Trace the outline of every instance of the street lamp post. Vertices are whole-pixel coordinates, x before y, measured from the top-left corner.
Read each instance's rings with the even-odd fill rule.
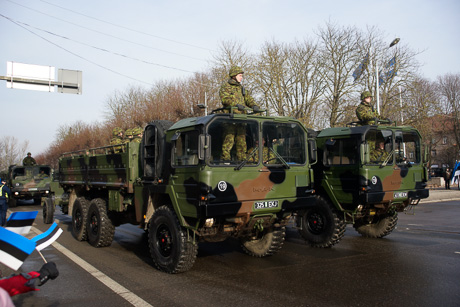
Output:
[[[380,110],[379,95],[379,70],[377,58],[375,59],[376,75],[376,103],[377,113],[380,114]],[[395,38],[390,44],[388,48],[390,48],[397,44],[400,40],[400,38]]]

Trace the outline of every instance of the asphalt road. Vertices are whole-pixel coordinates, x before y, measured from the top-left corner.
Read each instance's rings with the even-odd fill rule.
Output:
[[[415,210],[415,215],[400,214],[397,229],[390,235],[382,239],[363,238],[349,225],[344,238],[340,243],[329,249],[320,249],[307,246],[294,228],[288,228],[286,241],[283,247],[276,255],[265,258],[254,258],[246,255],[241,249],[237,240],[231,239],[224,242],[200,244],[197,260],[193,268],[186,273],[171,275],[160,272],[153,267],[149,254],[146,233],[132,225],[117,226],[114,241],[110,247],[94,248],[86,242],[77,242],[70,233],[71,218],[58,212],[54,217],[64,232],[54,245],[41,251],[46,260],[56,262],[61,276],[41,287],[41,291],[14,296],[15,306],[208,306],[444,306],[460,306],[460,200],[442,202],[437,200],[419,204]],[[12,209],[24,211],[41,210],[29,236],[34,236],[36,231],[45,231],[49,226],[42,223],[41,207],[25,205]],[[22,271],[38,270],[44,262],[36,250],[21,267]],[[0,263],[0,268],[5,276],[8,270]]]

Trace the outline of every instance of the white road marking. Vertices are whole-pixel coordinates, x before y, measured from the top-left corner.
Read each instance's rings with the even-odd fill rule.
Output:
[[[84,260],[60,244],[56,241],[52,243],[52,246],[62,253],[75,263],[81,267],[117,294],[122,297],[134,306],[143,307],[153,307],[153,306],[124,287],[112,279]],[[35,227],[31,227],[33,231],[38,234],[43,233]]]

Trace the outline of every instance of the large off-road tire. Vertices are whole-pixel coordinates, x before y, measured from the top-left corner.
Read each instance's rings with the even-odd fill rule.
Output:
[[[101,247],[110,246],[113,240],[115,228],[108,216],[107,211],[106,202],[100,198],[96,198],[91,201],[88,211],[87,226],[87,235],[88,241],[92,246],[97,247]]]
[[[72,214],[72,233],[75,238],[79,241],[86,241],[87,239],[86,223],[87,219],[87,214],[89,205],[89,201],[83,197],[78,197],[75,201],[73,205]]]
[[[344,235],[346,228],[346,224],[343,217],[333,206],[329,201],[322,197],[318,197],[315,206],[299,212],[297,224],[300,225],[299,232],[309,245],[315,247],[328,248],[338,243]]]
[[[241,244],[244,251],[248,254],[255,257],[263,257],[272,255],[279,251],[284,243],[286,230],[284,226],[282,227],[275,227],[267,228],[262,231],[257,238],[249,237],[244,237],[240,239]]]
[[[196,259],[197,251],[197,243],[190,241],[192,239],[187,236],[187,232],[180,224],[175,212],[167,206],[162,206],[155,211],[149,223],[149,246],[151,255],[155,266],[161,271],[172,274],[177,273],[184,272],[191,269]]]
[[[397,211],[384,215],[375,217],[372,223],[368,223],[363,221],[356,221],[353,226],[359,234],[365,237],[374,238],[381,238],[388,235],[395,229],[397,224],[398,216]]]
[[[8,200],[8,207],[11,208],[16,207],[17,205],[17,200],[13,197],[9,197]]]
[[[52,198],[45,198],[42,204],[43,208],[43,222],[46,224],[50,224],[52,223],[54,219],[54,215],[55,207]]]

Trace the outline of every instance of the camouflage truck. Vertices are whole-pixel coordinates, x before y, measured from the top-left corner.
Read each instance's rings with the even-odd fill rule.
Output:
[[[9,197],[9,207],[15,207],[17,203],[17,200],[28,200],[33,199],[35,204],[40,204],[42,197],[48,197],[50,192],[50,187],[52,168],[48,165],[20,166],[15,165],[11,165],[8,170],[7,183],[13,193]]]
[[[429,196],[429,192],[426,188],[428,177],[426,150],[422,152],[421,136],[415,128],[393,126],[387,121],[383,121],[376,125],[360,126],[352,125],[348,127],[323,129],[316,136],[318,151],[318,163],[313,166],[318,200],[315,206],[307,209],[297,216],[296,222],[301,234],[310,245],[318,247],[330,247],[339,242],[345,232],[346,224],[352,224],[356,231],[365,237],[380,238],[392,233],[396,226],[399,212],[405,211],[410,205],[417,205],[420,200]]]
[[[59,183],[68,195],[68,201],[61,203],[62,211],[72,215],[72,233],[77,240],[87,240],[95,247],[109,246],[113,240],[115,226],[125,223],[135,224],[148,231],[149,248],[154,264],[159,270],[169,273],[177,273],[189,270],[195,262],[199,241],[216,242],[232,237],[239,239],[245,252],[251,256],[260,257],[272,255],[280,249],[284,242],[287,222],[295,212],[313,205],[315,201],[312,186],[313,174],[309,163],[315,159],[315,142],[307,140],[307,130],[299,121],[285,117],[271,117],[252,114],[215,113],[208,116],[185,119],[173,124],[167,121],[153,121],[145,127],[141,143],[130,142],[125,144],[90,149],[88,154],[81,152],[66,153],[59,159]],[[242,159],[237,159],[237,148],[244,144],[235,144],[231,150],[231,160],[222,160],[224,137],[229,131],[243,131],[249,153]],[[263,139],[270,152],[268,160],[264,159]]]

